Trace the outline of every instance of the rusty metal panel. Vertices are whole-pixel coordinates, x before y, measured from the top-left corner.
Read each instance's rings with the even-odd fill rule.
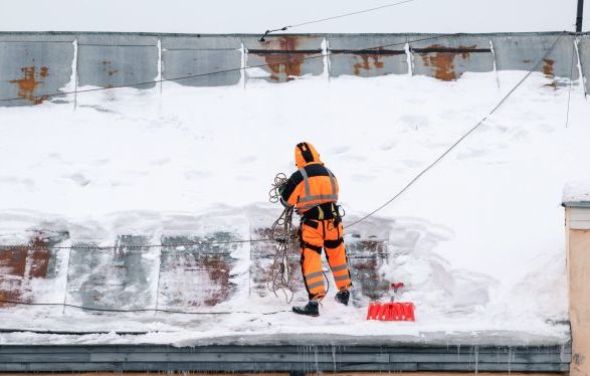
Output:
[[[35,232],[27,245],[15,247],[0,247],[0,307],[12,305],[1,301],[26,302],[24,303],[34,302],[37,295],[44,295],[45,290],[54,290],[56,280],[58,276],[58,258],[64,254],[64,250],[53,248],[59,243],[68,238],[68,233],[53,233]],[[35,282],[42,280],[42,283]]]
[[[123,235],[118,237],[115,248],[109,249],[94,248],[88,244],[74,244],[71,249],[68,274],[67,295],[67,302],[91,308],[130,309],[146,309],[153,308],[155,304],[155,288],[157,276],[158,254],[158,249],[147,246],[149,238],[142,236]]]
[[[122,86],[131,86],[140,89],[150,88],[156,86],[154,81],[158,75],[159,53],[157,44],[159,38],[149,36],[98,34],[80,35],[78,42],[78,74],[79,86],[117,87]]]
[[[493,43],[496,60],[496,65],[498,70],[529,70],[533,69],[538,60],[542,58],[549,50],[561,33],[545,34],[532,34],[495,35],[490,37]],[[571,71],[572,56],[575,53],[573,47],[573,37],[568,35],[562,35],[554,49],[543,61],[536,70],[543,73],[549,77],[565,77],[569,78]],[[572,79],[577,80],[579,77],[578,69],[573,69]]]
[[[194,37],[163,37],[161,41],[162,51],[162,70],[163,78],[167,80],[173,80],[179,84],[191,86],[214,86],[233,85],[239,83],[241,76],[241,67],[242,59],[241,42],[239,38],[229,36],[225,37],[213,36],[196,36]]]
[[[53,39],[48,36],[1,34],[0,39],[0,106],[29,105],[42,103],[69,83],[72,77],[72,69],[74,53],[73,37],[57,37]]]
[[[407,74],[409,71],[405,49],[405,45],[408,38],[406,35],[335,35],[327,37],[330,54],[330,76],[335,77],[343,75],[353,75],[363,77],[367,77],[380,76],[390,74]]]
[[[249,79],[262,78],[270,82],[287,82],[305,75],[320,75],[324,70],[324,59],[322,55],[322,44],[323,38],[318,36],[285,36],[268,36],[265,41],[260,41],[258,37],[244,37],[243,42],[247,52],[247,68],[246,75]],[[263,74],[259,74],[262,69]]]
[[[425,39],[429,36],[424,36],[413,42],[409,43],[412,56],[412,70],[414,75],[425,75],[446,81],[455,80],[461,77],[464,72],[489,72],[494,70],[494,58],[491,47],[489,38],[486,36],[470,36],[462,35],[460,36],[437,37],[436,39]]]
[[[361,295],[372,300],[378,300],[388,295],[390,282],[384,279],[379,271],[383,265],[387,263],[388,259],[388,240],[373,239],[353,238],[347,242],[347,251],[351,275],[355,288],[354,293],[358,294],[359,289]]]
[[[224,243],[236,239],[235,235],[225,232],[220,232],[203,237],[185,236],[163,237],[160,264],[158,291],[158,309],[194,311],[194,308],[214,306],[228,300],[237,287],[231,280],[231,270],[235,262],[230,253],[239,245],[235,243]],[[222,244],[211,244],[211,242],[221,242]]]
[[[585,90],[586,93],[590,93],[590,35],[585,35],[580,39],[578,46],[579,50],[581,67],[584,78]]]
[[[253,242],[251,246],[250,277],[250,294],[255,294],[261,297],[273,295],[272,287],[273,271],[272,266],[275,260],[276,250],[277,245],[273,242]],[[289,287],[288,296],[299,292],[306,293],[301,271],[299,241],[293,241],[288,252],[289,258],[288,263],[290,272],[286,279],[289,281]],[[270,237],[271,233],[270,228],[258,228],[253,230],[252,238],[257,239],[265,239]],[[281,291],[276,291],[280,298],[283,298]]]

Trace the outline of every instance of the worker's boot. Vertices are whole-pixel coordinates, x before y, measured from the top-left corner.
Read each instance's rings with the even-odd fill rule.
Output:
[[[344,305],[348,305],[350,297],[350,292],[347,290],[342,290],[338,292],[335,297],[338,302],[344,304]]]
[[[298,314],[310,316],[315,317],[319,316],[319,309],[318,302],[316,301],[310,301],[304,306],[295,306],[292,308],[293,312],[297,313]]]

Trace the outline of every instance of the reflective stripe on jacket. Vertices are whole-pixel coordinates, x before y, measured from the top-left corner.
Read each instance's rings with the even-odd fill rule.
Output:
[[[283,200],[290,205],[294,206],[300,214],[320,204],[331,202],[337,202],[339,189],[337,180],[330,170],[325,167],[320,163],[309,163],[291,175],[285,187],[281,193]]]

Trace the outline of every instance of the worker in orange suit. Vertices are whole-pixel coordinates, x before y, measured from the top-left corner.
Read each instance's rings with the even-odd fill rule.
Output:
[[[310,301],[304,306],[292,307],[295,313],[311,316],[319,316],[319,303],[326,294],[326,290],[322,268],[321,254],[323,247],[338,290],[335,300],[347,306],[351,295],[349,290],[352,285],[343,238],[343,227],[337,204],[339,187],[337,180],[333,173],[324,166],[316,149],[309,142],[303,142],[296,145],[295,150],[295,160],[298,170],[292,174],[281,190],[281,202],[286,206],[295,207],[296,212],[302,217],[299,232],[300,240],[302,273]]]

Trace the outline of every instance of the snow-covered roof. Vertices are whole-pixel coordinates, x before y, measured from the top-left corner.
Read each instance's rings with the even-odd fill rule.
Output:
[[[590,208],[590,179],[586,180],[579,180],[570,182],[566,184],[564,188],[562,202],[563,206],[568,207],[586,207]]]

